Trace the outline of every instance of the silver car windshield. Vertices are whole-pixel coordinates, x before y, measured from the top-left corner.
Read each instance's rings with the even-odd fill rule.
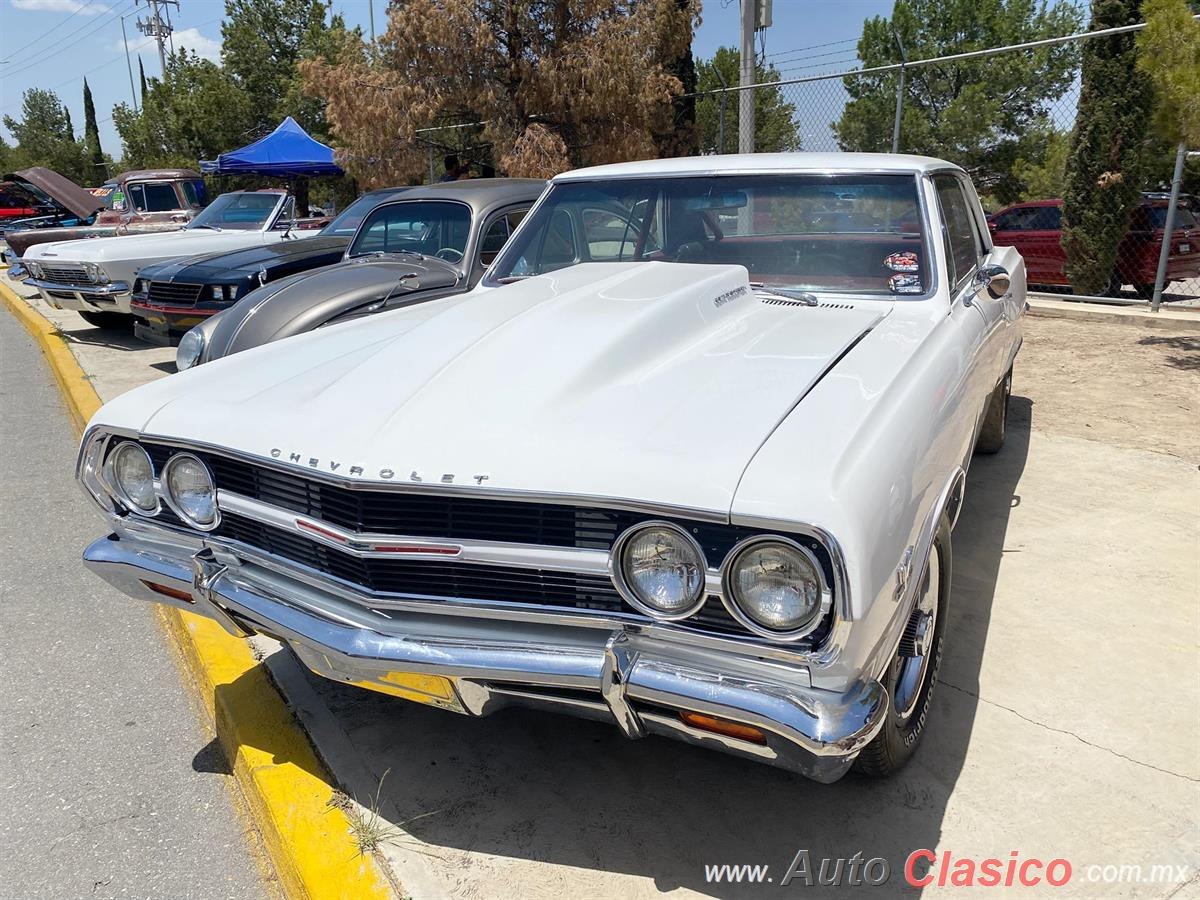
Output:
[[[751,282],[766,289],[889,295],[922,293],[932,283],[915,176],[907,174],[790,175],[786,174],[617,179],[558,183],[505,249],[489,274],[489,280],[505,282],[583,262],[654,261],[743,265],[749,272]]]
[[[262,230],[270,219],[281,198],[280,193],[267,193],[248,192],[244,193],[229,193],[219,196],[193,219],[186,228],[193,229],[242,230]]]
[[[470,208],[464,204],[452,201],[425,201],[414,200],[386,204],[370,211],[347,252],[350,257],[384,253],[417,253],[430,256],[439,255],[452,261],[462,260],[470,233],[471,215]]]

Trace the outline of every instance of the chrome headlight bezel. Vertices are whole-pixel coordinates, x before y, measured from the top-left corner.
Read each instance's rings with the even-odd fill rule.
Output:
[[[83,267],[89,281],[94,284],[104,284],[109,283],[110,279],[101,265],[95,262],[84,262]]]
[[[187,525],[198,530],[208,532],[218,528],[221,522],[221,515],[217,500],[217,491],[211,469],[197,456],[188,452],[180,452],[172,455],[164,465],[160,480],[161,488],[160,492],[168,507]],[[211,523],[200,523],[188,513],[181,502],[176,498],[171,488],[170,478],[171,470],[184,461],[195,463],[201,469],[207,479],[213,507],[213,519]]]
[[[194,367],[199,363],[204,351],[206,342],[203,332],[197,327],[193,327],[182,336],[176,350],[175,360],[177,371],[181,372]]]
[[[105,457],[102,469],[104,482],[110,494],[126,509],[133,514],[146,518],[153,518],[161,512],[160,494],[152,460],[144,447],[134,441],[124,439],[111,449]],[[154,494],[155,502],[153,508],[144,508],[134,501],[116,475],[115,464],[118,456],[125,452],[124,447],[131,447],[143,455],[149,467],[151,475],[150,480],[151,489]]]
[[[778,534],[761,534],[740,541],[730,550],[721,566],[722,599],[726,609],[739,623],[755,635],[777,641],[798,641],[810,635],[827,619],[833,603],[833,593],[821,562],[809,548],[791,538]],[[786,629],[774,629],[762,624],[743,609],[743,602],[737,595],[734,578],[736,567],[745,554],[763,544],[778,544],[802,555],[815,572],[818,591],[818,605],[810,617],[794,628]]]
[[[43,275],[40,263],[36,260],[29,260],[21,259],[20,261],[31,276],[36,279],[41,279]]]
[[[609,572],[615,587],[624,600],[640,612],[658,621],[673,622],[688,618],[697,612],[707,600],[707,562],[703,550],[697,541],[681,527],[673,523],[659,520],[649,520],[637,523],[624,531],[613,544],[609,556]],[[627,576],[625,568],[625,552],[631,540],[644,532],[654,530],[667,530],[681,538],[686,546],[690,547],[695,556],[697,566],[701,574],[695,596],[688,598],[689,602],[678,610],[663,610],[652,605],[639,596]]]

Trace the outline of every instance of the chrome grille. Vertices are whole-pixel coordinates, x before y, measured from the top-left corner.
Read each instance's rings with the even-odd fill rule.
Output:
[[[83,266],[75,264],[48,264],[44,262],[39,263],[42,280],[60,284],[87,284],[91,283]]]
[[[529,568],[442,561],[360,557],[263,523],[225,512],[217,534],[317,570],[373,594],[453,599],[460,598],[629,616],[641,619],[648,619],[626,604],[607,576]],[[687,623],[707,631],[726,634],[744,634],[744,630],[729,615],[717,597],[710,597],[705,606]]]
[[[170,305],[193,305],[199,300],[204,289],[205,285],[154,281],[150,281],[148,288],[148,297],[150,301]]]

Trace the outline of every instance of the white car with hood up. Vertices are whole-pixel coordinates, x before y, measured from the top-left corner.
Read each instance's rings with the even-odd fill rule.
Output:
[[[908,760],[925,729],[952,600],[951,537],[973,453],[999,451],[1024,311],[1024,263],[1013,249],[993,247],[975,191],[962,169],[937,159],[889,155],[769,154],[624,163],[557,176],[472,293],[412,304],[236,354],[126,393],[97,412],[82,441],[77,476],[108,518],[111,533],[86,548],[85,565],[131,596],[209,615],[236,636],[262,632],[284,640],[315,673],[471,716],[518,704],[607,720],[631,738],[660,734],[834,781],[856,763],[865,773],[888,774]]]
[[[24,283],[37,288],[41,297],[54,308],[77,310],[87,322],[101,327],[132,322],[131,311],[132,288],[137,271],[146,266],[177,258],[261,246],[295,236],[294,200],[282,190],[233,191],[219,196],[182,229],[172,232],[56,242],[31,246],[21,260],[29,274]]]

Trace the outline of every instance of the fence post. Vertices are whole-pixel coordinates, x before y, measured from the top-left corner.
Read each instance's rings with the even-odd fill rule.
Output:
[[[903,110],[905,79],[905,70],[907,59],[903,44],[898,33],[893,30],[893,34],[898,45],[901,58],[901,63],[899,71],[894,124],[891,153],[899,153],[901,125]]]
[[[1155,313],[1160,309],[1162,292],[1165,285],[1165,278],[1183,173],[1184,162],[1187,151],[1186,141],[1182,141],[1178,145],[1166,218],[1164,225],[1164,235],[1161,244],[1151,308]]]

